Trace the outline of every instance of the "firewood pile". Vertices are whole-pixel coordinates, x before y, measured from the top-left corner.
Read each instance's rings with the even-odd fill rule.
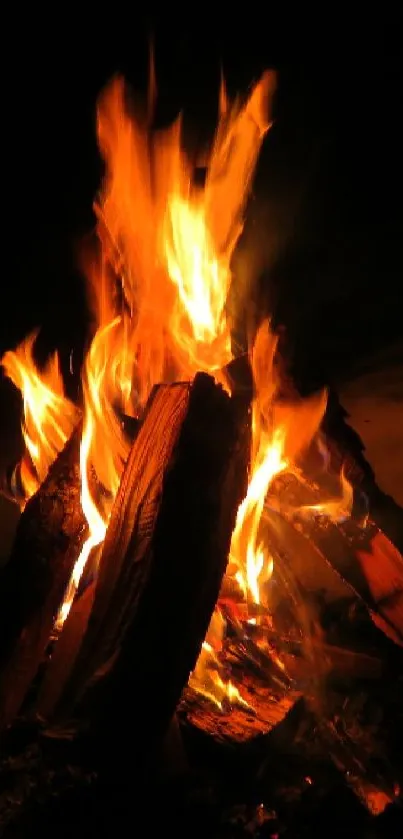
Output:
[[[53,627],[74,560],[87,532],[79,506],[77,430],[56,460],[46,480],[25,507],[18,525],[11,556],[1,574],[1,665],[0,684],[1,758],[3,835],[29,835],[30,826],[80,830],[118,818],[116,807],[136,822],[146,801],[154,800],[176,825],[194,823],[193,834],[225,836],[305,836],[313,820],[329,833],[355,824],[355,836],[378,836],[399,810],[403,719],[402,667],[403,619],[401,587],[403,560],[373,520],[360,530],[352,520],[338,525],[311,519],[287,520],[285,498],[295,507],[293,481],[271,490],[283,504],[268,503],[265,524],[275,558],[275,598],[272,604],[272,628],[243,624],[229,613],[225,645],[226,666],[242,682],[244,702],[223,702],[221,708],[193,690],[190,679],[217,599],[226,602],[224,573],[236,511],[245,491],[249,447],[248,404],[244,394],[230,398],[208,376],[200,375],[193,383],[156,387],[134,438],[100,558],[97,577],[89,566],[59,639]],[[342,452],[355,476],[356,498],[365,477],[352,452]],[[335,459],[341,455],[340,441],[328,445]],[[145,814],[151,826],[160,816],[149,809]]]

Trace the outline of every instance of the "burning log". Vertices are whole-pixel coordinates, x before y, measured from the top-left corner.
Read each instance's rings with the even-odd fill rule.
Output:
[[[374,522],[366,521],[354,514],[349,519],[339,510],[339,520],[334,520],[326,514],[326,504],[321,503],[320,494],[313,484],[303,484],[291,476],[277,480],[274,494],[270,500],[271,507],[277,507],[277,514],[272,508],[265,517],[270,523],[269,541],[274,540],[280,551],[287,553],[287,546],[292,550],[294,574],[310,587],[312,583],[327,592],[327,600],[340,596],[358,598],[365,604],[377,626],[397,644],[403,645],[403,559],[400,553]],[[320,561],[314,557],[315,550],[320,555]],[[310,562],[304,558],[307,551],[310,555]]]
[[[327,562],[340,577],[365,604],[375,624],[398,645],[403,646],[403,560],[401,555],[382,532],[371,522],[363,531],[351,524],[347,523],[337,525],[332,522],[304,522],[304,530],[320,549]]]
[[[179,709],[179,715],[183,724],[196,727],[219,743],[244,744],[263,734],[267,734],[283,720],[300,696],[299,692],[295,690],[286,692],[274,689],[268,678],[266,682],[261,674],[259,678],[244,666],[242,676],[242,696],[244,704],[238,701],[223,703],[220,708],[188,686],[184,692]]]
[[[332,392],[326,419],[329,448],[334,466],[341,465],[356,489],[362,492],[368,499],[373,520],[364,528],[359,528],[354,521],[336,524],[313,521],[308,533],[321,548],[330,564],[367,606],[375,623],[397,644],[403,645],[403,559],[401,553],[402,516],[393,499],[383,494],[377,487],[374,472],[364,456],[364,447],[359,437],[347,422],[348,414]],[[400,550],[391,541],[391,537]]]
[[[246,401],[231,398],[206,374],[198,374],[192,384],[182,383],[154,388],[136,440],[131,451],[112,513],[100,561],[98,579],[91,614],[77,659],[64,692],[55,709],[54,720],[62,720],[76,707],[81,717],[90,716],[93,731],[98,733],[112,766],[118,764],[109,757],[126,741],[139,758],[160,745],[189,676],[195,665],[218,595],[226,564],[237,508],[245,492],[249,444]]]
[[[240,687],[240,697],[214,704],[205,699],[188,686],[182,698],[181,715],[185,722],[198,727],[217,741],[245,743],[259,735],[266,735],[279,724],[302,693],[308,696],[317,691],[319,686],[331,685],[343,689],[347,683],[354,694],[354,685],[364,682],[371,683],[378,681],[386,669],[384,662],[384,635],[378,632],[365,611],[356,611],[357,596],[326,560],[318,546],[275,511],[267,509],[265,515],[265,537],[274,559],[274,570],[270,583],[269,608],[257,607],[255,624],[237,622],[231,607],[235,594],[226,577],[220,593],[221,607],[225,609],[228,598],[227,633],[224,657],[228,674]]]
[[[86,528],[80,502],[79,448],[81,429],[79,425],[53,465],[39,490],[28,502],[20,519],[11,556],[0,578],[0,733],[4,730],[18,712],[42,659],[75,562],[85,538]]]

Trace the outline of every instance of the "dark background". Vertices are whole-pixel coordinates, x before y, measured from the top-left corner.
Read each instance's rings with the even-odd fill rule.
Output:
[[[9,53],[3,73],[3,254],[0,323],[0,352],[14,345],[31,329],[41,325],[42,347],[60,346],[64,364],[73,346],[78,358],[87,330],[84,284],[77,265],[80,240],[93,226],[92,203],[103,172],[95,140],[95,106],[98,93],[115,71],[122,72],[135,87],[145,89],[149,33],[154,33],[161,120],[168,120],[183,106],[191,138],[202,141],[214,124],[221,59],[230,92],[245,88],[267,66],[277,67],[279,77],[275,125],[264,144],[244,234],[233,265],[240,289],[260,289],[259,305],[287,327],[290,351],[298,381],[312,387],[324,381],[343,381],[370,351],[399,339],[402,332],[401,284],[402,270],[401,231],[402,178],[401,155],[402,66],[399,21],[380,19],[379,14],[356,21],[329,16],[323,21],[275,20],[268,5],[257,11],[252,5],[242,13],[216,20],[211,12],[156,15],[120,14],[116,8],[90,13],[85,25],[79,14],[26,18],[3,30]]]

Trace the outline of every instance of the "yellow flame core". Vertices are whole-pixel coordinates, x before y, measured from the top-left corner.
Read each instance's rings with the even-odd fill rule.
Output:
[[[231,360],[230,330],[225,310],[231,277],[230,260],[242,227],[241,213],[267,123],[266,113],[272,77],[265,73],[244,106],[238,103],[230,110],[224,100],[210,162],[206,187],[204,191],[194,189],[192,168],[181,147],[180,119],[164,132],[151,133],[147,120],[135,120],[126,113],[123,82],[116,80],[101,99],[98,114],[98,137],[107,168],[103,194],[97,208],[101,258],[90,270],[91,289],[98,327],[86,358],[84,376],[84,427],[80,455],[82,482],[81,502],[90,533],[78,559],[56,624],[62,628],[92,550],[102,543],[129,448],[116,414],[117,406],[133,414],[140,413],[154,384],[183,377],[192,378],[198,371],[217,372]],[[114,303],[114,276],[120,278],[122,303]],[[225,223],[217,205],[225,185]],[[96,498],[89,477],[90,471],[98,488]],[[237,179],[243,173],[243,184]]]
[[[203,203],[192,203],[180,196],[172,196],[168,203],[163,237],[168,274],[178,291],[171,317],[170,331],[179,349],[183,351],[193,370],[205,369],[211,372],[224,366],[231,358],[231,343],[229,326],[225,312],[230,276],[229,265],[217,258],[208,228]]]

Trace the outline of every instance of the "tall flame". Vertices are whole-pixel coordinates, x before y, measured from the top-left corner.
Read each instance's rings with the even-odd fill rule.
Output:
[[[275,476],[288,467],[285,455],[286,426],[274,427],[273,422],[273,410],[276,391],[276,376],[274,363],[277,341],[266,320],[259,329],[251,353],[251,360],[256,394],[252,408],[252,444],[250,477],[247,493],[239,508],[231,543],[230,556],[231,566],[236,568],[235,577],[245,596],[256,604],[260,603],[263,583],[271,577],[272,563],[271,558],[259,537],[259,528],[268,489]]]
[[[80,451],[81,495],[81,506],[89,527],[89,534],[76,561],[68,588],[56,622],[57,629],[61,629],[69,613],[84,570],[92,551],[104,541],[112,505],[119,486],[120,479],[129,445],[109,399],[116,390],[110,388],[116,374],[116,367],[110,360],[121,323],[117,317],[97,331],[91,345],[86,359],[83,379],[84,399],[84,420]],[[90,475],[92,469],[96,480],[96,496],[93,490]]]
[[[96,207],[101,258],[91,266],[90,285],[98,327],[86,358],[84,376],[84,429],[81,447],[82,505],[89,527],[89,537],[79,557],[58,620],[59,628],[66,618],[91,550],[102,542],[129,448],[116,409],[139,415],[155,383],[193,376],[200,370],[216,373],[231,359],[230,327],[225,310],[231,278],[230,261],[242,227],[242,211],[267,123],[268,100],[273,88],[273,77],[267,73],[259,81],[246,104],[223,105],[204,190],[195,188],[192,167],[181,146],[181,118],[165,131],[153,132],[149,124],[149,111],[141,119],[128,115],[123,80],[115,79],[101,99],[98,112],[98,139],[107,166],[103,191]],[[96,482],[87,479],[91,472]]]
[[[274,75],[266,72],[255,87],[246,103],[235,102],[230,109],[222,91],[220,118],[209,161],[204,189],[195,186],[193,167],[181,146],[181,117],[165,131],[151,131],[148,114],[135,119],[127,113],[123,80],[116,79],[101,98],[98,114],[98,138],[107,165],[103,192],[97,210],[100,221],[98,228],[105,257],[121,280],[125,310],[123,316],[129,327],[127,331],[128,354],[133,368],[133,401],[139,410],[143,406],[154,383],[193,375],[200,370],[215,372],[231,359],[230,327],[226,315],[226,304],[231,278],[230,261],[243,224],[242,213],[261,144],[269,124],[267,118],[274,81]]]
[[[105,163],[105,179],[96,205],[98,250],[86,268],[95,325],[94,334],[83,366],[83,430],[80,450],[81,504],[90,532],[76,563],[56,624],[62,629],[89,558],[103,542],[129,448],[121,419],[123,413],[139,417],[154,384],[192,377],[201,370],[221,378],[221,370],[232,358],[231,329],[226,305],[231,282],[231,259],[243,225],[244,210],[261,144],[270,125],[270,106],[275,84],[275,74],[265,72],[246,101],[230,103],[222,84],[218,125],[209,155],[204,188],[196,186],[193,167],[181,144],[181,117],[164,131],[155,131],[150,124],[156,84],[152,73],[148,106],[134,115],[128,106],[124,82],[117,77],[100,98],[97,121],[98,141]],[[269,607],[273,559],[260,527],[268,493],[278,474],[295,470],[298,457],[308,447],[320,424],[326,405],[326,393],[293,403],[283,401],[277,364],[277,340],[266,321],[258,330],[250,350],[255,392],[252,408],[252,442],[248,491],[239,507],[232,537],[226,580],[235,584],[249,624],[256,621],[257,607]],[[77,421],[77,412],[64,395],[57,356],[52,357],[42,371],[37,370],[32,354],[34,339],[32,335],[14,352],[6,353],[2,361],[6,373],[23,393],[25,451],[20,467],[25,499],[35,492]],[[220,654],[226,630],[225,614],[219,601],[190,684],[221,707],[225,701],[244,703],[241,688],[220,673]],[[335,513],[331,502],[320,505],[321,512]],[[348,499],[348,487],[343,476],[343,507]]]

